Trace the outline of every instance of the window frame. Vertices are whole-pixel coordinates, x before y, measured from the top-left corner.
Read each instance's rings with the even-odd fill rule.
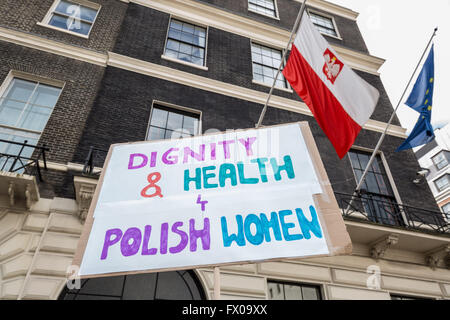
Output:
[[[395,181],[391,172],[385,156],[383,152],[382,151],[378,151],[376,156],[380,156],[385,172],[393,192],[393,194],[398,204],[401,205],[403,204],[400,195],[396,186]],[[372,155],[374,150],[372,149],[353,145],[349,151],[350,152],[353,150],[357,152],[365,152],[371,155]],[[346,157],[352,170],[353,174],[356,184],[360,183],[359,182],[356,175],[350,158],[349,153],[348,152]]]
[[[343,40],[336,23],[334,16],[330,15],[326,13],[320,12],[316,10],[308,8],[307,11],[309,19],[311,17],[311,13],[314,15],[319,16],[330,19],[333,25],[334,29],[335,33],[336,31],[336,36],[325,33],[319,30],[312,20],[311,22],[319,33],[325,36],[331,37],[339,40]]]
[[[86,35],[51,25],[50,26],[50,21],[57,7],[62,0],[55,0],[41,22],[37,22],[38,25],[73,35],[87,39],[88,39],[99,15],[102,6],[99,4],[85,0],[67,0],[68,2],[72,2],[77,4],[97,11],[97,13],[94,19],[91,24],[91,28],[89,30],[88,34]]]
[[[444,216],[447,220],[450,220],[450,202],[449,202],[445,204],[440,207],[441,210]],[[448,207],[449,209],[448,213],[447,211],[446,213],[444,207]]]
[[[438,193],[442,193],[442,192],[446,191],[446,189],[450,187],[450,173],[445,172],[445,173],[441,175],[435,179],[433,181],[435,187]],[[436,182],[445,177],[447,177],[448,184],[442,189],[439,188]]]
[[[180,17],[170,14],[166,32],[166,35],[163,50],[161,57],[162,59],[178,63],[189,66],[208,71],[207,63],[208,53],[209,26],[196,22]],[[191,24],[197,27],[205,28],[206,30],[205,45],[204,49],[205,51],[203,65],[199,65],[179,59],[167,56],[166,53],[167,43],[169,39],[169,35],[170,27],[172,19]]]
[[[447,157],[447,153],[449,153],[450,152],[446,150],[442,150],[432,157],[431,158],[433,164],[437,170],[438,171],[440,171],[446,168],[449,164],[449,159]],[[447,162],[446,165],[440,168],[439,169],[438,163],[439,165],[442,161],[437,163],[435,162],[435,158],[437,158],[437,157],[442,154]]]
[[[260,12],[259,12],[256,10],[251,9],[249,4],[250,4],[249,0],[247,0],[247,8],[248,12],[256,13],[257,14],[261,15],[265,17],[267,17],[280,21],[279,14],[278,6],[277,4],[277,0],[273,0],[274,4],[275,14],[275,16],[273,16]]]
[[[177,111],[183,112],[190,113],[194,115],[198,115],[198,130],[197,134],[195,134],[191,137],[201,136],[202,134],[202,111],[169,103],[163,101],[157,100],[153,100],[152,103],[150,110],[147,127],[145,135],[145,141],[162,141],[161,139],[157,140],[150,140],[149,137],[149,132],[151,124],[152,116],[154,108],[159,105],[163,107],[168,108],[175,110],[174,113]],[[167,139],[162,139],[165,140]]]
[[[390,292],[389,294],[392,301],[399,301],[404,300],[402,301],[415,300],[436,300],[436,298],[435,297],[417,296],[406,294]]]
[[[287,280],[282,280],[270,278],[269,277],[266,281],[267,295],[267,299],[272,301],[276,301],[274,300],[269,299],[269,283],[280,284],[284,286],[285,285],[296,286],[301,288],[304,287],[310,287],[310,288],[314,287],[317,291],[319,295],[319,299],[314,301],[319,301],[326,300],[326,298],[323,284],[321,283],[311,283],[299,282]],[[306,300],[289,300],[292,301],[308,301]],[[285,299],[285,293],[284,295],[284,300],[282,301],[290,301]]]
[[[376,156],[380,156],[384,169],[394,195],[394,197],[398,205],[403,205],[403,203],[398,190],[387,160],[383,152],[382,151],[378,151]],[[364,152],[368,153],[373,154],[373,149],[353,145],[349,151],[355,150],[354,151]],[[359,182],[356,175],[350,158],[349,153],[347,153],[346,157],[348,160],[351,169],[353,173],[353,176],[356,184],[356,186]],[[401,211],[402,220],[406,225],[407,220],[405,214]]]
[[[65,82],[28,73],[20,71],[14,70],[10,70],[8,74],[1,84],[0,87],[0,97],[3,97],[6,91],[9,87],[14,79],[17,79],[36,83],[60,88],[59,94],[54,106],[51,111],[48,117],[47,122],[43,129],[40,131],[6,125],[0,125],[0,128],[17,132],[16,136],[22,133],[26,135],[26,134],[39,135],[35,144],[39,146],[39,142],[48,124],[48,122],[53,114],[62,95],[65,87]]]
[[[281,70],[280,69],[280,73],[282,76],[282,71],[284,67],[285,67],[287,62],[286,57],[283,58],[285,50],[281,48],[272,46],[262,42],[253,40],[254,39],[249,39],[250,41],[250,57],[252,72],[252,83],[266,87],[271,88],[273,83],[269,85],[269,84],[259,81],[254,79],[254,65],[252,53],[252,45],[254,44],[268,48],[274,50],[279,50],[281,53],[281,58],[283,62],[283,66]],[[286,87],[282,88],[275,85],[274,88],[275,89],[291,93],[293,93],[293,91],[288,80],[284,77],[285,81]]]

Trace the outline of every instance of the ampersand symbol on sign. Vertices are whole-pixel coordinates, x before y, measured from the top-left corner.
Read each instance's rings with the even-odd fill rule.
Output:
[[[155,184],[161,179],[161,175],[159,172],[155,172],[148,175],[147,180],[150,184],[144,188],[141,192],[141,196],[146,198],[150,198],[158,196],[162,198],[163,196],[161,192],[161,188],[157,185]],[[154,188],[155,192],[152,194],[147,194],[147,192],[150,188]]]

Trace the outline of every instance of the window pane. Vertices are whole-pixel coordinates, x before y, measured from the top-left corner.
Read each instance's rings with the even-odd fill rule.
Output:
[[[15,126],[17,123],[21,114],[24,109],[26,105],[25,103],[13,101],[14,100],[0,99],[0,124],[11,126]]]
[[[166,128],[172,130],[181,130],[183,126],[182,124],[183,120],[183,115],[171,112],[169,114],[167,126]]]
[[[150,121],[151,125],[148,137],[148,139],[153,140],[155,136],[161,139],[166,139],[184,137],[195,135],[198,133],[199,125],[198,116],[187,114],[185,112],[174,109],[170,111],[161,109],[164,107],[158,107],[154,106],[152,113],[152,118]],[[155,123],[160,128],[154,127]]]
[[[194,39],[194,35],[189,33],[183,32],[182,31],[181,37],[181,41],[191,43],[189,44],[193,44],[195,43]]]
[[[442,211],[446,214],[449,214],[450,212],[450,203],[447,204],[442,207]],[[449,217],[450,219],[450,216]]]
[[[302,300],[301,286],[289,285],[285,284],[284,286],[285,294],[285,299],[288,300]]]
[[[178,52],[176,51],[171,50],[167,49],[165,53],[166,56],[173,58],[178,58]]]
[[[284,300],[284,291],[283,284],[269,282],[268,285],[269,300]]]
[[[13,79],[6,96],[10,99],[0,98],[0,124],[38,131],[42,131],[44,128],[60,94],[61,89],[28,81],[17,79]],[[30,103],[38,103],[44,107],[38,106]]]
[[[303,300],[320,300],[318,289],[313,287],[308,287],[304,286],[306,287],[302,287],[302,292]]]
[[[448,161],[444,152],[442,152],[440,153],[432,159],[434,164],[435,164],[438,170],[440,170],[444,168],[448,165]]]
[[[167,111],[156,108],[153,108],[152,114],[151,117],[151,124],[152,126],[156,126],[161,128],[165,128],[167,123],[168,113]]]
[[[375,177],[373,173],[368,173],[366,177],[367,189],[367,191],[374,193],[380,194],[381,193],[378,187]]]
[[[249,9],[252,10],[265,14],[273,16],[276,16],[275,11],[275,9],[274,0],[249,0],[248,5]]]
[[[182,26],[182,30],[185,32],[192,34],[194,34],[194,26],[190,24],[184,22]]]
[[[320,300],[320,286],[315,286],[299,284],[291,284],[272,282],[268,282],[268,298],[271,300]]]
[[[187,62],[194,63],[194,60],[192,56],[188,54],[182,53],[180,52],[178,55],[178,59],[182,60]]]
[[[53,15],[49,23],[50,25],[64,29],[68,30],[68,25],[69,23],[67,18],[62,16],[57,15]]]
[[[170,27],[177,30],[182,30],[182,23],[179,21],[175,20],[171,20]]]
[[[29,101],[33,104],[36,104],[42,106],[53,107],[56,103],[58,99],[60,91],[61,91],[60,88],[57,88],[45,85],[40,84],[34,93],[33,98]]]
[[[193,56],[199,58],[202,62],[204,55],[204,49],[197,48],[193,48],[192,53]]]
[[[19,79],[13,79],[7,91],[6,98],[10,99],[19,100],[17,101],[27,102],[29,99],[36,86],[36,83]]]
[[[187,116],[185,116],[184,119],[183,125],[183,129],[187,131],[192,135],[193,135],[197,134],[198,130],[198,119]]]
[[[182,32],[174,29],[170,29],[169,32],[169,38],[171,39],[180,40],[181,38]]]
[[[176,41],[170,40],[168,40],[167,45],[167,49],[173,50],[175,51],[179,51],[180,45],[180,43]]]
[[[80,21],[57,15],[53,15],[49,22],[49,24],[56,27],[86,35],[90,32],[91,24]]]
[[[314,13],[309,13],[310,17],[311,20],[318,30],[323,33],[335,36],[337,36],[337,33],[334,26],[332,19],[327,17],[324,17]]]
[[[281,61],[281,51],[262,46],[260,45],[252,44],[253,77],[255,81],[259,81],[271,86],[273,83]],[[287,88],[287,84],[283,76],[280,71],[279,77],[275,84],[276,87]]]
[[[60,2],[56,8],[55,11],[60,13],[64,13],[65,14],[70,15],[69,8],[71,6],[79,6],[71,2],[67,1],[60,1]]]
[[[165,138],[165,130],[160,128],[154,127],[151,126],[149,131],[148,140],[161,140]]]
[[[29,105],[25,110],[17,126],[17,127],[37,131],[43,131],[51,114],[52,110],[51,108]]]
[[[55,12],[61,13],[76,18],[80,18],[87,21],[92,22],[93,22],[96,16],[97,12],[97,10],[71,2],[67,1],[61,1],[55,10]]]
[[[81,7],[81,19],[91,22],[93,22],[94,21],[97,14],[97,10],[90,8],[82,6]]]
[[[253,62],[257,63],[262,64],[262,55],[261,55],[257,53],[252,53],[252,58]]]
[[[357,169],[361,169],[359,162],[358,157],[356,153],[350,151],[349,153],[349,157],[353,168]]]
[[[188,45],[189,44],[180,43],[180,47],[179,51],[182,53],[190,55],[192,52],[192,46]]]
[[[204,61],[206,41],[206,29],[201,27],[195,26],[191,24],[175,20],[171,20],[165,54],[171,57],[175,57],[181,60],[199,65],[204,65]]]
[[[197,34],[197,36],[205,38],[206,36],[205,29],[200,27],[195,27],[195,31],[194,32],[196,36]]]
[[[444,189],[448,187],[449,183],[448,175],[446,175],[436,180],[436,182],[435,183],[439,191],[443,191]]]

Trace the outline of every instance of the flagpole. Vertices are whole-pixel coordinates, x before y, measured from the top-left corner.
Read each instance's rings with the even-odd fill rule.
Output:
[[[261,126],[267,110],[269,102],[271,98],[274,88],[282,67],[294,35],[300,24],[303,17],[303,14],[305,10],[307,0],[304,0],[301,7],[299,14],[296,20],[288,42],[283,54],[278,70],[269,93],[267,100],[261,113],[257,124],[256,125],[257,130],[260,126]]]
[[[395,116],[397,111],[400,106],[409,87],[427,51],[439,28],[436,27],[433,34],[430,39],[416,67],[413,72],[409,81],[401,97],[398,102],[398,103],[385,129],[374,150],[365,170],[355,190],[354,195],[360,191],[366,177],[370,168],[374,161],[384,139]],[[348,211],[353,201],[353,196],[347,208]]]

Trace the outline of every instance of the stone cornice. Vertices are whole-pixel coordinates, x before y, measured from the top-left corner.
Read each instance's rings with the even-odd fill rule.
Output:
[[[264,104],[268,98],[266,93],[230,84],[196,75],[186,72],[132,58],[110,52],[109,53],[108,65],[119,68],[174,82],[212,92],[260,104]],[[310,116],[313,116],[308,107],[302,102],[274,95],[271,99],[269,105],[273,107]],[[365,129],[383,133],[386,127],[386,123],[370,119],[364,127]],[[407,138],[406,130],[398,126],[390,126],[387,134],[403,138]]]
[[[0,40],[40,50],[105,67],[109,65],[119,68],[182,84],[217,93],[261,104],[264,104],[267,98],[266,93],[214,80],[160,65],[128,57],[110,52],[107,54],[81,48],[18,31],[0,27]],[[301,102],[281,97],[275,95],[271,100],[270,106],[311,116],[312,114],[305,104]],[[385,123],[373,120],[370,120],[364,127],[365,129],[383,133],[386,127]],[[398,126],[391,126],[387,134],[406,139],[406,130]],[[348,50],[349,53],[355,54],[355,52]]]
[[[90,63],[102,66],[106,66],[106,56],[105,54],[71,45],[23,32],[3,27],[0,27],[0,40],[47,52]]]
[[[291,31],[283,29],[245,17],[205,4],[192,0],[129,0],[134,3],[167,13],[179,18],[220,29],[225,31],[243,36],[249,38],[254,41],[269,45],[281,49],[285,48],[289,40]],[[342,59],[348,63],[352,68],[374,74],[379,75],[378,71],[385,61],[384,59],[378,58],[371,55],[335,45],[332,45]],[[327,2],[315,0],[310,3],[333,5]]]
[[[308,0],[307,5],[314,8],[328,12],[332,14],[341,16],[347,18],[347,19],[356,20],[359,15],[359,13],[352,10],[336,4],[334,4],[330,2],[322,0]],[[299,2],[304,2],[301,0],[293,0]]]

